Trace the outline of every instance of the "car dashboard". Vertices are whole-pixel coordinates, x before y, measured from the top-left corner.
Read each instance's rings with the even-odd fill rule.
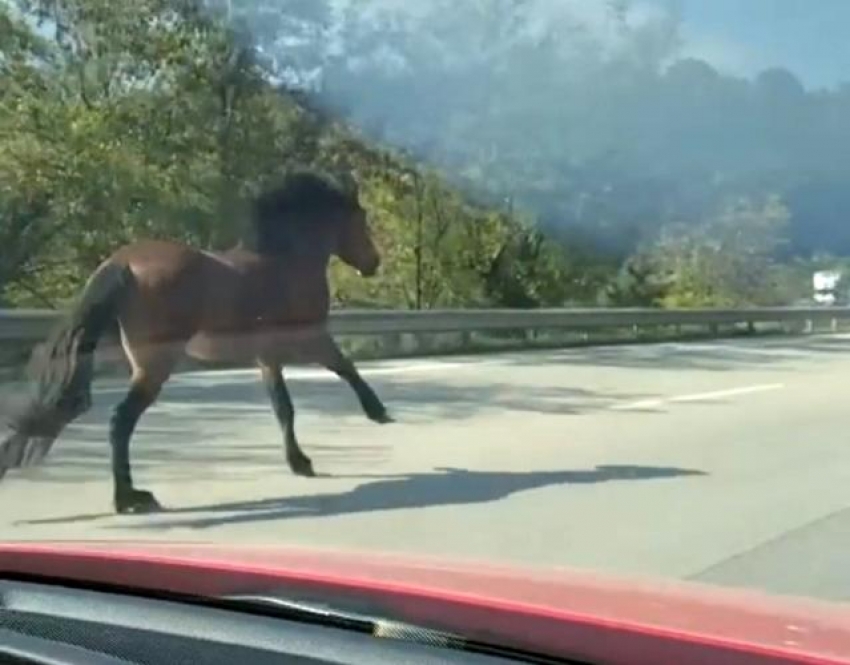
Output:
[[[360,665],[381,663],[413,665],[451,664],[464,665],[498,665],[521,662],[563,662],[541,657],[508,658],[497,655],[469,652],[461,642],[454,642],[433,631],[384,631],[383,635],[272,616],[258,612],[243,612],[203,604],[16,580],[1,580],[0,585],[0,662],[41,664],[142,665],[210,665],[244,663],[263,665],[274,663]]]

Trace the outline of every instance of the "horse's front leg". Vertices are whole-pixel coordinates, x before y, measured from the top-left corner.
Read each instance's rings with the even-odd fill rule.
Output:
[[[292,400],[285,382],[281,364],[269,364],[261,362],[260,367],[264,384],[272,405],[276,417],[284,435],[286,459],[291,471],[297,475],[311,477],[315,476],[311,460],[303,451],[298,444],[295,433],[294,424],[295,414]]]
[[[323,334],[310,345],[315,349],[312,360],[324,366],[348,383],[357,396],[365,413],[370,420],[382,424],[395,422],[389,415],[387,409],[371,387],[362,377],[351,360],[344,354],[329,334]]]

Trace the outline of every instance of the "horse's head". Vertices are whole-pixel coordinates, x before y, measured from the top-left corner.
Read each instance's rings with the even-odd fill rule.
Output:
[[[365,276],[374,276],[380,264],[380,255],[370,233],[366,212],[360,204],[357,187],[352,178],[341,178],[339,183],[310,171],[300,171],[287,177],[282,186],[264,194],[257,202],[255,221],[256,239],[258,250],[265,253],[282,254],[288,252],[297,252],[302,255],[312,251],[325,255],[333,254]]]
[[[334,252],[340,259],[366,277],[375,275],[380,265],[380,255],[371,234],[366,211],[360,204],[358,188],[355,181],[348,177],[344,181],[344,195],[345,203],[340,206],[337,217],[337,234]]]

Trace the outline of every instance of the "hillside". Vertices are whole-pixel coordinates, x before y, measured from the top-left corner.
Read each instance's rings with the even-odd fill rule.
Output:
[[[607,149],[587,130],[592,104],[579,114],[554,111],[552,91],[568,92],[576,79],[569,69],[540,69],[550,78],[528,81],[525,89],[505,87],[519,77],[502,67],[514,51],[491,52],[483,47],[506,19],[498,13],[475,34],[482,56],[459,68],[420,70],[415,88],[373,69],[352,71],[349,58],[318,57],[312,45],[327,28],[327,4],[288,2],[269,8],[258,2],[231,3],[222,13],[192,0],[6,0],[0,6],[0,295],[10,305],[58,306],[72,295],[96,264],[122,243],[141,237],[166,237],[206,248],[225,248],[241,238],[247,205],[256,190],[296,163],[351,171],[357,177],[386,261],[380,278],[367,282],[333,265],[336,303],[419,308],[487,305],[521,307],[571,304],[699,305],[780,304],[806,296],[812,257],[787,249],[795,237],[795,212],[779,182],[743,187],[743,176],[728,187],[690,191],[664,179],[688,169],[676,162],[640,172],[641,150],[659,152],[647,139],[632,143],[611,115],[609,128],[630,161],[600,162]],[[377,18],[358,31],[364,49],[380,35],[423,67],[435,59],[416,47],[411,30],[391,30]],[[533,50],[515,38],[513,47],[543,65],[554,63],[550,40]],[[682,66],[657,79],[686,86],[701,75]],[[627,74],[618,55],[601,72],[619,82]],[[320,62],[325,84],[310,87],[303,79]],[[475,108],[497,92],[513,103],[490,103],[484,116]],[[377,109],[403,107],[412,113],[375,117]],[[230,13],[233,6],[248,11],[253,23]],[[623,96],[607,100],[612,111],[631,98]],[[637,35],[665,42],[665,34],[643,31]],[[530,126],[526,116],[530,107],[542,111]],[[454,80],[454,93],[436,85]],[[281,36],[291,38],[281,58]],[[367,102],[351,106],[354,93]],[[489,66],[503,78],[486,77]]]

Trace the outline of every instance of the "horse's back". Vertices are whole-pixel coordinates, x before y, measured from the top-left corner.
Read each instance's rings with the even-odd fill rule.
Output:
[[[131,347],[153,349],[155,353],[177,353],[185,350],[194,357],[210,360],[247,360],[254,356],[260,343],[257,332],[271,310],[276,309],[274,298],[269,296],[276,291],[275,267],[252,252],[240,249],[217,253],[203,251],[181,243],[165,241],[142,241],[120,248],[108,261],[129,267],[134,279],[134,292],[127,302],[120,316],[121,328]]]
[[[174,278],[185,275],[187,270],[195,268],[206,259],[206,254],[198,249],[178,242],[163,240],[143,240],[126,245],[120,248],[109,257],[108,262],[128,266],[137,279],[146,280],[156,277],[160,279],[169,277]]]
[[[122,330],[131,346],[188,352],[191,356],[206,360],[246,361],[275,349],[296,346],[301,337],[311,337],[324,328],[328,310],[326,283],[323,272],[316,269],[314,274],[297,268],[297,261],[284,262],[240,248],[219,253],[207,252],[177,242],[161,241],[144,241],[128,245],[115,252],[108,261],[129,267],[134,279],[134,293],[128,300],[119,318]]]
[[[221,275],[217,277],[213,257],[205,252],[177,242],[150,240],[129,244],[116,251],[107,262],[128,267],[134,280],[132,297],[127,299],[120,315],[121,328],[130,339],[139,343],[146,341],[161,343],[168,341],[178,343],[191,337],[203,322],[211,291],[225,282]]]

